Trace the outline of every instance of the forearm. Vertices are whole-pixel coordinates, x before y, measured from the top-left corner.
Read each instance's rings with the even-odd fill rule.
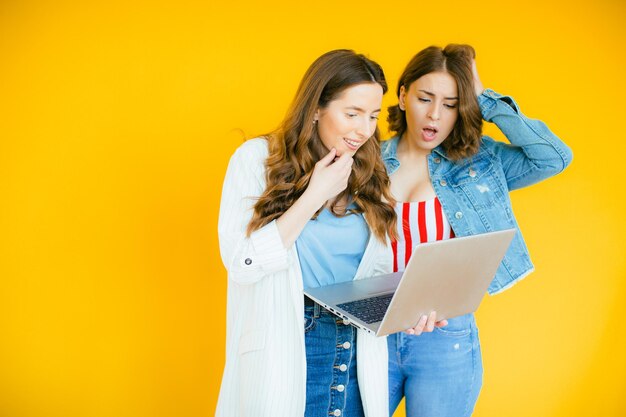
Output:
[[[308,222],[324,203],[320,201],[320,198],[315,196],[311,193],[305,191],[299,199],[282,215],[277,220],[277,226],[282,241],[285,248],[289,248],[293,245]]]
[[[521,147],[529,158],[534,160],[555,159],[560,162],[563,168],[568,165],[572,157],[570,148],[549,129],[546,124],[538,120],[530,119],[522,114],[517,104],[512,97],[501,95],[488,88],[479,96],[478,100],[483,117],[486,121],[495,123],[512,145]]]
[[[290,264],[289,251],[284,248],[275,220],[248,235],[247,226],[250,221],[255,200],[262,194],[265,187],[264,178],[264,162],[267,154],[265,141],[251,140],[242,145],[231,158],[224,181],[218,223],[220,253],[231,280],[241,284],[252,284],[275,272],[288,268]]]
[[[499,157],[508,182],[511,189],[521,188],[557,174],[566,168],[573,158],[571,149],[561,140],[541,121],[530,119],[522,114],[516,102],[510,96],[504,96],[487,89],[478,98],[483,118],[487,121],[495,123],[512,145],[499,142],[494,142],[492,149]]]

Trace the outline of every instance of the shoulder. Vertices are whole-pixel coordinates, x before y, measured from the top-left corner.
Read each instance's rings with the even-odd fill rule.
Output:
[[[262,137],[258,137],[246,141],[237,148],[231,158],[231,164],[240,164],[245,166],[250,169],[256,169],[259,165],[264,166],[265,160],[267,159],[269,151],[268,148],[268,142],[266,138]]]
[[[481,154],[488,157],[493,160],[500,160],[503,154],[505,154],[513,156],[518,155],[520,158],[524,154],[519,152],[519,148],[515,146],[505,142],[496,140],[488,136],[483,136],[479,150]]]
[[[480,145],[475,154],[453,162],[449,165],[449,169],[446,171],[446,175],[450,178],[453,183],[462,183],[466,181],[473,181],[476,177],[476,172],[489,172],[493,166],[499,164],[497,153],[498,142],[487,136],[482,136]]]
[[[458,160],[446,159],[453,170],[456,168],[472,165],[481,160],[492,160],[496,158],[496,152],[495,150],[498,142],[491,138],[483,135],[478,148],[475,153]],[[443,148],[440,152],[445,156],[446,154]]]
[[[241,157],[246,157],[251,159],[258,158],[266,158],[268,154],[268,140],[264,137],[257,137],[246,141],[236,149],[235,154]]]
[[[485,135],[483,135],[481,139],[481,143],[480,147],[481,149],[486,148],[491,148],[495,146],[497,142],[497,141],[490,137]]]
[[[502,146],[506,146],[505,143],[497,141],[490,137],[485,135],[483,135],[481,139],[480,147],[477,153],[483,156],[487,156],[493,159],[496,158],[497,149]]]

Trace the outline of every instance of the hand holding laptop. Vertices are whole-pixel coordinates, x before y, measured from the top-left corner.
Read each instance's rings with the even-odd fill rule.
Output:
[[[447,320],[436,321],[437,313],[433,310],[428,316],[422,315],[416,326],[405,330],[405,333],[412,335],[420,335],[424,332],[433,332],[435,327],[441,328],[447,326],[448,322]]]

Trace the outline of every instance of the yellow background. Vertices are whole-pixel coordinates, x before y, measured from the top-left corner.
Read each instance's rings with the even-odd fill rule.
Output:
[[[515,96],[525,114],[544,120],[575,150],[574,164],[562,175],[513,195],[514,207],[536,265],[536,272],[507,293],[486,299],[478,314],[486,374],[475,416],[626,416],[626,335],[624,183],[624,54],[626,7],[622,1],[450,1],[444,2],[392,1],[318,2],[186,1],[89,2],[5,0],[0,3],[0,417],[106,417],[209,416],[214,412],[224,359],[226,274],[219,257],[216,227],[221,184],[229,156],[244,138],[272,130],[280,121],[305,69],[320,54],[334,48],[353,48],[383,65],[392,91],[384,99],[385,106],[392,104],[398,75],[413,54],[430,44],[469,43],[477,49],[479,70],[485,86]],[[493,125],[486,132],[501,138]]]

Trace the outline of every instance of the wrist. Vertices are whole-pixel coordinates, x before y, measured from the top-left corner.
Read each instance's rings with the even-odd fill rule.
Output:
[[[301,196],[296,202],[308,208],[314,214],[318,209],[324,205],[326,201],[324,197],[307,188]]]

